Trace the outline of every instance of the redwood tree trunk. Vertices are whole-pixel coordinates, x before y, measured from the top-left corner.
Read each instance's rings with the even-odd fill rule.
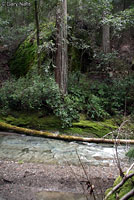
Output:
[[[103,42],[102,46],[103,44],[103,52],[106,53],[110,53],[110,26],[106,24],[104,24],[103,27],[103,35],[102,42],[103,40],[102,44]]]
[[[66,94],[67,92],[67,81],[68,67],[68,63],[67,46],[67,0],[64,0],[60,2],[57,8],[56,21],[57,34],[56,37],[56,48],[57,46],[56,55],[56,61],[55,78],[56,82],[59,86],[60,89],[63,94]]]
[[[126,0],[123,0],[123,10],[127,9],[126,8]]]

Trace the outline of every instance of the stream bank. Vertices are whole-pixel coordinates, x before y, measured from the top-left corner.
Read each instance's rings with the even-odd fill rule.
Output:
[[[112,186],[114,180],[118,175],[119,173],[113,158],[114,154],[112,145],[89,144],[85,143],[68,142],[37,137],[21,135],[19,134],[6,132],[0,132],[0,153],[1,151],[0,160],[0,200],[45,200],[48,191],[51,192],[49,197],[53,195],[55,196],[53,192],[59,192],[55,194],[58,195],[64,195],[65,198],[67,194],[71,194],[70,199],[74,200],[77,199],[84,200],[82,195],[83,191],[81,184],[83,184],[84,188],[87,189],[86,183],[87,179],[85,174],[80,163],[76,154],[76,148],[88,175],[89,179],[95,187],[96,192],[99,196],[97,200],[100,200],[106,189]],[[125,150],[122,145],[119,149],[121,159],[124,170],[127,168],[128,164],[126,157],[124,156]],[[56,200],[56,197],[50,200]],[[59,200],[61,198],[58,196]],[[92,200],[91,197],[88,198]]]
[[[8,161],[0,161],[0,199],[3,200],[46,200],[42,193],[50,191],[49,192],[53,193],[53,191],[69,193],[78,194],[83,194],[83,190],[80,182],[83,183],[84,188],[88,188],[84,182],[86,178],[82,168],[78,166],[57,165],[41,164],[31,163],[27,163],[19,164],[18,162]],[[95,189],[100,197],[102,196],[107,188],[111,187],[115,179],[118,175],[118,171],[115,166],[111,167],[105,167],[93,166],[91,167],[86,165],[85,168],[88,174],[90,180],[95,187]],[[56,200],[54,198],[50,200]],[[89,199],[91,200],[91,196]],[[100,198],[96,200],[100,200]]]

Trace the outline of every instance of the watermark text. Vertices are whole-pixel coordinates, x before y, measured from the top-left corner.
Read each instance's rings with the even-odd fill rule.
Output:
[[[31,5],[31,3],[29,2],[4,2],[4,0],[1,4],[2,7],[30,7]]]

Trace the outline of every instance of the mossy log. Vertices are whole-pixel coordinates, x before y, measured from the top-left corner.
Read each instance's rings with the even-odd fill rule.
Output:
[[[15,126],[8,124],[4,122],[0,122],[0,129],[2,130],[15,131],[16,133],[20,133],[28,135],[39,136],[50,138],[62,140],[69,141],[77,141],[93,143],[107,143],[114,144],[115,142],[120,144],[124,144],[128,143],[130,144],[134,144],[134,140],[117,139],[116,140],[114,139],[95,138],[87,138],[76,136],[70,136],[62,134],[53,133],[45,131],[41,131],[29,129]]]

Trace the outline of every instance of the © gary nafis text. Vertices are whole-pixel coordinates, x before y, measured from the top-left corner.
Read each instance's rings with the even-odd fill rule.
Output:
[[[3,2],[0,4],[4,7],[16,7],[20,6],[25,7],[31,6],[31,3],[29,2],[16,2],[18,3],[14,2]]]

